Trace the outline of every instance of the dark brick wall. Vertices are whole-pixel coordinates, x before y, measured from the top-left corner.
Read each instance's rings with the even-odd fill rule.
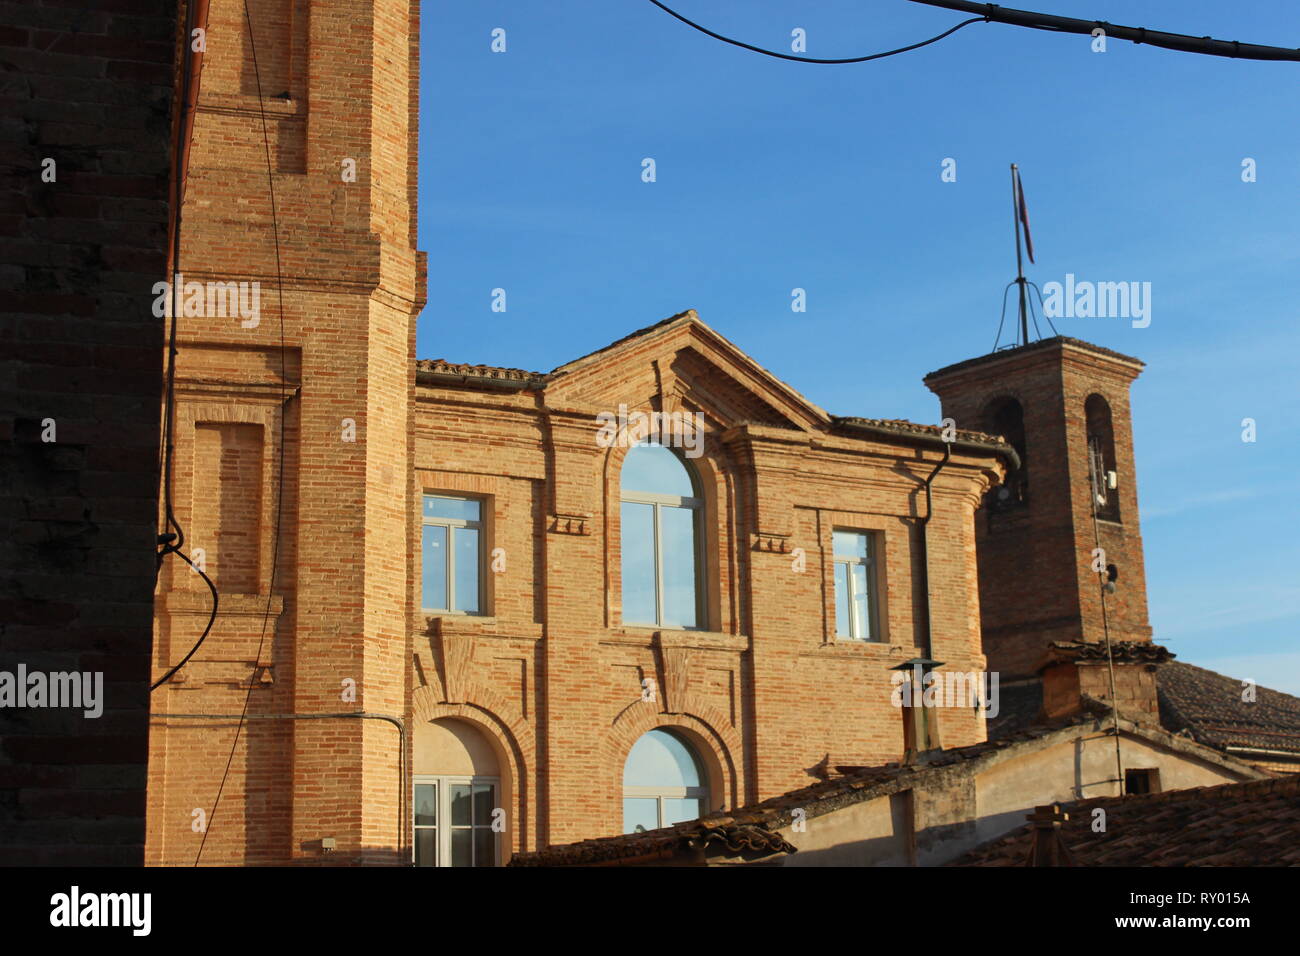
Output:
[[[0,681],[23,665],[28,671],[103,673],[103,713],[92,720],[80,709],[0,707],[0,864],[140,864],[143,860],[149,676],[158,478],[163,320],[152,315],[152,285],[165,275],[171,117],[177,10],[169,0],[22,0],[0,4],[0,145],[4,182],[0,211],[0,616]],[[54,161],[53,181],[42,181],[47,159]]]
[[[1004,397],[1015,398],[1023,406],[1027,489],[1024,502],[997,509],[989,501],[976,517],[982,638],[990,667],[1007,679],[1033,675],[1051,641],[1102,641],[1107,628],[1112,640],[1150,641],[1152,632],[1148,622],[1144,564],[1138,515],[1129,390],[1142,363],[1080,341],[1056,338],[964,362],[928,375],[925,384],[940,397],[944,416],[953,418],[958,428],[997,432],[988,410]],[[1104,398],[1111,409],[1121,521],[1092,521],[1085,405],[1093,394]],[[1107,560],[1119,569],[1118,589],[1107,600],[1104,626],[1099,578],[1090,566],[1098,538]]]

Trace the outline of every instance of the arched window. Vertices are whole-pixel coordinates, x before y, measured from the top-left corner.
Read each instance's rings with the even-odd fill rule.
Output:
[[[625,765],[623,782],[624,802],[624,833],[641,832],[699,818],[708,808],[708,791],[700,763],[692,749],[680,736],[668,730],[657,729],[644,734],[632,747]]]
[[[624,461],[621,476],[621,550],[623,623],[686,628],[700,627],[699,535],[702,501],[688,466],[676,452],[662,445],[646,443],[631,447]]]
[[[1013,474],[1008,476],[1004,484],[994,491],[993,502],[997,505],[1009,505],[1027,502],[1028,494],[1028,484],[1027,459],[1023,408],[1018,400],[1013,397],[1003,397],[992,402],[986,411],[985,418],[987,432],[1002,436],[1015,450],[1021,462],[1020,468]]]
[[[497,757],[485,738],[468,723],[453,718],[415,724],[413,744],[413,854],[415,866],[488,867],[499,865],[501,852],[499,836],[494,827],[501,805],[501,776]]]
[[[1101,395],[1093,393],[1085,401],[1085,412],[1091,486],[1096,498],[1095,504],[1097,517],[1108,520],[1120,521],[1119,501],[1117,492],[1118,482],[1111,411],[1107,402]]]

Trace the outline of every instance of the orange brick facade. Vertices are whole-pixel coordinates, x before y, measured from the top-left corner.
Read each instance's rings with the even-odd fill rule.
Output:
[[[429,727],[454,725],[484,743],[499,779],[503,855],[622,830],[622,771],[632,745],[651,728],[672,727],[695,748],[707,775],[709,809],[743,804],[802,786],[837,765],[874,765],[901,756],[903,714],[891,701],[891,667],[927,652],[949,671],[985,671],[980,627],[1011,628],[1021,619],[986,606],[1003,598],[977,564],[984,495],[1005,476],[1010,453],[960,397],[979,388],[938,389],[960,428],[946,458],[941,429],[829,417],[687,312],[544,375],[415,360],[415,322],[425,300],[425,256],[414,248],[418,5],[410,0],[274,0],[255,5],[257,70],[236,0],[213,0],[181,233],[180,269],[187,282],[260,282],[260,319],[183,315],[179,335],[175,511],[220,591],[220,613],[202,648],[153,698],[146,860],[152,864],[405,863],[412,853],[411,787],[419,775],[442,773]],[[598,416],[620,409],[702,414],[703,455],[690,461],[701,492],[699,629],[628,626],[622,615],[620,474],[627,443],[601,444]],[[421,613],[421,499],[429,492],[473,498],[484,505],[484,614]],[[836,640],[831,531],[837,527],[869,532],[877,543],[879,641]],[[203,632],[212,603],[201,578],[173,560],[162,572],[156,604],[155,679],[181,659]],[[1089,376],[1065,377],[1065,408],[1030,399],[1060,386],[1059,370],[1036,377],[1026,355],[1025,402],[1041,435],[1066,422],[1055,452],[1033,447],[1034,467],[1070,476],[1058,517],[1078,512],[1073,408],[1096,384]],[[1080,619],[1093,640],[1092,608],[1076,606],[1096,581],[1056,555],[1040,644]],[[945,748],[985,740],[984,716],[972,707],[943,707],[937,718]],[[1125,369],[1104,370],[1122,468],[1131,466]],[[1105,539],[1141,581],[1135,500],[1123,499],[1132,534]],[[1079,524],[1061,517],[1040,529],[1069,554],[1083,541]],[[1117,610],[1111,629],[1142,636],[1145,600]],[[275,217],[261,138],[262,108],[268,122]],[[926,478],[933,475],[933,506],[922,549]]]

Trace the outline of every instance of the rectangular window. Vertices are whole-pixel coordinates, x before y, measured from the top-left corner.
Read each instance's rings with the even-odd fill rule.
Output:
[[[869,641],[878,639],[878,628],[876,620],[876,602],[875,535],[869,532],[834,530],[832,534],[836,621],[836,638]]]
[[[1125,793],[1131,795],[1160,792],[1159,773],[1158,769],[1125,769]]]
[[[478,500],[426,494],[423,498],[422,521],[422,606],[424,610],[478,614],[483,613],[483,534],[482,501]]]
[[[414,788],[414,861],[416,866],[491,867],[498,865],[499,852],[497,832],[492,829],[498,805],[496,779],[479,777],[434,777],[418,776]]]

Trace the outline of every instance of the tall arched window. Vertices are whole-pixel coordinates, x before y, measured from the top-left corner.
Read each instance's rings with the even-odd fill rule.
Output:
[[[994,503],[1002,505],[1009,505],[1028,501],[1028,475],[1023,406],[1016,398],[1007,396],[993,401],[985,412],[986,428],[990,433],[1002,436],[1014,448],[1021,463],[1020,468],[1013,474],[1008,476],[1004,484],[994,491]]]
[[[688,628],[701,626],[701,589],[699,585],[699,542],[702,501],[689,467],[675,451],[662,445],[646,443],[631,447],[624,461],[621,476],[621,551],[623,623]]]
[[[708,790],[699,760],[690,746],[679,735],[667,730],[657,729],[644,734],[632,747],[625,765],[623,782],[624,800],[624,833],[639,832],[697,819],[708,809]]]
[[[1119,501],[1117,492],[1118,482],[1111,411],[1107,402],[1101,395],[1093,393],[1085,401],[1085,412],[1091,484],[1096,496],[1096,513],[1099,518],[1115,521],[1120,521]]]

